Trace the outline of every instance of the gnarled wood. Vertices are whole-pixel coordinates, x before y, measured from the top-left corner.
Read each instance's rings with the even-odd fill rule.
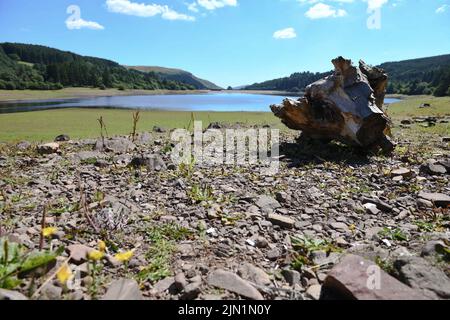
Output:
[[[285,125],[294,130],[300,130],[305,134],[313,138],[331,140],[335,139],[350,144],[369,148],[381,147],[385,153],[393,150],[394,145],[388,136],[390,127],[389,120],[382,110],[388,78],[387,74],[382,69],[369,66],[360,60],[359,67],[352,66],[352,61],[339,57],[331,61],[335,68],[334,74],[309,85],[304,96],[297,100],[285,99],[281,105],[275,105],[271,106],[273,113],[280,118]]]

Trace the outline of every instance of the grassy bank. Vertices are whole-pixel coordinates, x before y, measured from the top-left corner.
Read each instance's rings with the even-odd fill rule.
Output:
[[[22,100],[36,100],[59,99],[82,98],[92,97],[109,96],[143,95],[177,94],[187,94],[206,93],[210,91],[204,90],[176,91],[168,90],[127,90],[109,89],[103,90],[91,88],[65,88],[60,90],[0,90],[0,102]]]
[[[0,142],[11,142],[23,140],[36,141],[50,141],[60,134],[67,134],[73,138],[82,138],[97,137],[99,133],[98,118],[102,115],[110,135],[123,134],[130,134],[132,125],[132,110],[102,109],[62,109],[8,114],[0,114]],[[416,116],[433,116],[450,115],[450,97],[438,98],[425,96],[410,98],[390,106],[387,112],[395,121]],[[270,113],[214,112],[197,112],[193,114],[196,120],[202,120],[205,126],[212,122],[226,122],[230,123],[241,122],[249,124],[267,124],[280,128],[285,128],[278,119]],[[154,125],[169,128],[182,128],[188,126],[191,118],[191,112],[161,111],[142,111],[138,127],[139,131],[151,131]],[[440,124],[432,128],[417,127],[417,130],[442,135],[450,135],[450,126],[446,124]],[[422,103],[432,104],[430,108],[419,108]]]
[[[411,96],[403,100],[388,107],[387,111],[388,115],[394,118],[404,118],[418,116],[439,116],[450,115],[450,97],[417,96],[412,97]],[[423,108],[419,108],[424,104],[429,104],[431,107]]]
[[[72,138],[86,138],[99,136],[99,126],[97,120],[102,115],[110,135],[129,134],[132,129],[132,110],[104,109],[63,109],[7,114],[0,114],[0,142],[10,142],[23,140],[34,141],[50,141],[60,134],[67,134]],[[232,123],[239,122],[251,124],[267,124],[282,127],[281,122],[270,113],[253,113],[231,112],[220,113],[216,112],[195,112],[194,116],[196,120],[202,120],[204,126],[208,126],[210,122],[225,122]],[[145,111],[141,113],[138,131],[151,131],[154,125],[169,128],[183,128],[188,126],[191,119],[191,112]]]

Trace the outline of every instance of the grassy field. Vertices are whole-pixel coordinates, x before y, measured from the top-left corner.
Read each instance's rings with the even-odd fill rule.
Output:
[[[83,98],[89,97],[106,96],[140,95],[178,94],[182,94],[205,93],[209,91],[203,90],[180,91],[158,90],[126,90],[122,91],[117,89],[109,89],[103,90],[91,88],[65,88],[60,90],[0,90],[0,102],[22,100],[33,100],[56,99]]]
[[[440,98],[429,96],[417,96],[413,97],[408,97],[403,100],[388,107],[387,111],[388,115],[395,119],[396,118],[403,118],[419,116],[441,116],[450,115],[450,97],[440,97]],[[430,104],[430,107],[426,108],[420,108],[421,105],[426,103]]]
[[[124,134],[130,134],[132,127],[132,110],[102,109],[63,109],[59,110],[52,110],[7,114],[0,114],[0,142],[14,142],[22,140],[37,141],[52,141],[58,134],[68,134],[72,139],[95,137],[99,136],[99,126],[97,120],[101,115],[106,123],[109,135]],[[438,98],[425,96],[409,98],[388,108],[388,114],[396,121],[414,116],[429,116],[450,115],[450,97]],[[229,123],[240,122],[250,124],[267,124],[279,128],[285,128],[278,119],[270,113],[214,112],[194,112],[195,120],[202,120],[205,127],[212,122],[225,122]],[[151,131],[154,125],[169,128],[180,128],[187,127],[191,118],[191,112],[143,111],[138,127],[138,131]],[[450,124],[439,124],[434,128],[423,128],[419,126],[414,126],[414,130],[441,135],[450,135]],[[422,103],[431,103],[431,108],[418,108]]]
[[[97,119],[102,116],[110,135],[129,134],[132,130],[132,110],[104,109],[61,109],[20,113],[0,114],[0,142],[11,142],[23,140],[34,141],[52,141],[58,134],[68,134],[72,139],[95,137],[99,136],[99,125]],[[267,124],[276,126],[281,128],[281,122],[270,113],[253,113],[231,112],[220,113],[216,112],[195,112],[194,116],[195,120],[202,120],[204,126],[208,126],[210,122],[223,122],[232,123],[239,122],[253,124]],[[183,128],[189,125],[191,118],[191,112],[146,111],[142,111],[137,131],[152,131],[154,125],[167,128]]]

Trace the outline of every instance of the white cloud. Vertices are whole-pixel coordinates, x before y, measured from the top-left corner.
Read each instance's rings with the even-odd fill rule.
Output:
[[[195,17],[180,13],[177,12],[170,8],[167,5],[149,4],[132,2],[129,0],[107,0],[106,3],[108,10],[111,12],[142,17],[151,17],[159,15],[164,19],[169,20],[177,20],[194,21]]]
[[[96,22],[91,21],[87,21],[81,18],[77,19],[67,19],[65,23],[66,23],[67,28],[71,30],[84,28],[96,30],[103,30],[104,28],[103,26]]]
[[[368,11],[371,11],[379,9],[384,5],[388,3],[388,0],[366,0],[368,4]]]
[[[199,10],[196,2],[191,3],[187,4],[188,8],[189,11],[196,12],[196,13],[200,11]]]
[[[336,9],[333,7],[329,5],[322,3],[318,3],[311,7],[305,14],[305,16],[311,19],[317,19],[333,17],[335,18],[338,17],[342,17],[348,14],[347,13],[344,9]],[[314,1],[316,0],[311,0]]]
[[[275,32],[274,31],[273,38],[278,39],[290,39],[298,37],[294,28],[287,28],[285,29],[279,30]]]
[[[443,5],[437,9],[436,8],[436,13],[440,14],[445,12],[450,6],[446,4]]]
[[[237,0],[197,0],[197,4],[202,7],[208,10],[213,10],[227,6],[233,6],[233,7],[237,6]]]

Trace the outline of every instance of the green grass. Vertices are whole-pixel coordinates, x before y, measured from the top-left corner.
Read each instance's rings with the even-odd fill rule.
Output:
[[[408,97],[400,102],[390,105],[387,110],[388,115],[395,119],[396,118],[403,118],[419,116],[439,116],[450,115],[450,97],[443,97],[421,96]],[[420,108],[420,106],[425,103],[428,103],[432,106],[428,108]]]
[[[85,138],[94,138],[100,135],[99,125],[97,120],[101,115],[106,124],[109,135],[128,135],[132,130],[132,116],[133,110],[101,109],[61,109],[59,110],[51,110],[6,114],[0,114],[0,142],[15,142],[23,140],[34,141],[51,141],[58,135],[67,133],[72,139]],[[270,113],[214,112],[194,112],[195,119],[203,121],[203,125],[207,126],[212,122],[223,122],[230,123],[241,122],[251,124],[269,124],[282,128],[281,122]],[[187,127],[191,119],[191,112],[161,111],[141,111],[138,132],[151,131],[154,125],[169,128],[182,128]]]

